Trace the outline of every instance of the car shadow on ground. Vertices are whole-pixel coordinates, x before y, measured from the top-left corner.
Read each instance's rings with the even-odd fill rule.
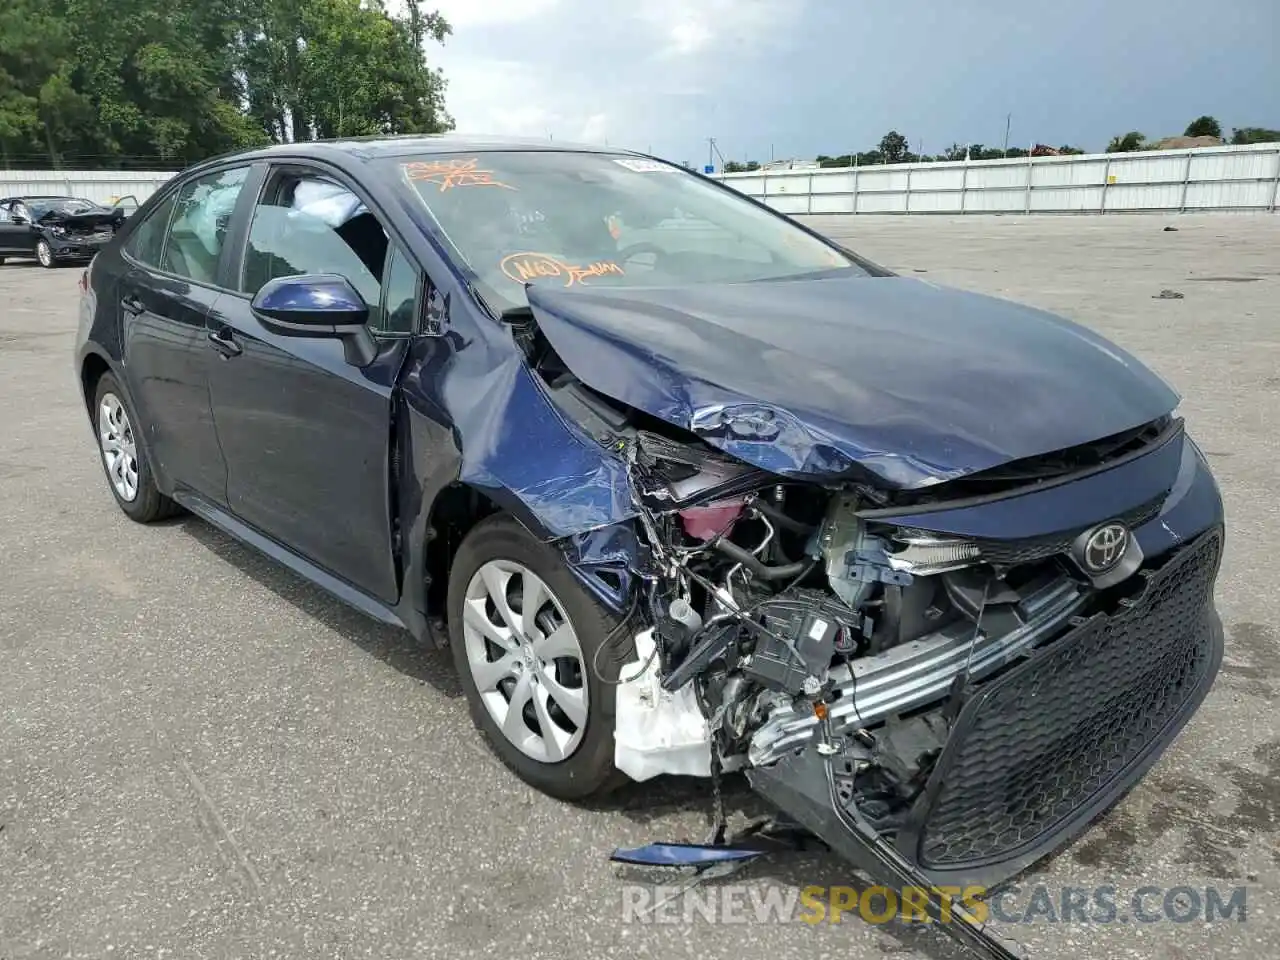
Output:
[[[187,514],[171,522],[221,559],[346,640],[410,678],[428,684],[452,699],[463,695],[448,651],[433,649],[415,639],[408,631],[380,623],[351,608],[277,562],[232,538],[207,522]]]

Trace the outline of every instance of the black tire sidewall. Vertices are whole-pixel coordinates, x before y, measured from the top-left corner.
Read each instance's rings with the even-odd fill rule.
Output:
[[[172,502],[161,494],[155,484],[144,439],[145,432],[130,399],[112,373],[104,373],[98,382],[94,394],[92,412],[92,423],[98,459],[112,497],[124,513],[137,522],[147,523],[167,515],[172,511]],[[110,476],[102,453],[100,423],[102,400],[109,393],[114,395],[124,407],[133,434],[138,468],[138,493],[132,501],[125,500],[117,492]]]
[[[634,658],[634,642],[627,627],[618,628],[621,619],[600,605],[568,569],[562,555],[554,547],[539,541],[510,515],[498,515],[481,522],[469,533],[459,548],[451,568],[447,603],[450,641],[455,665],[473,720],[500,759],[530,785],[556,798],[573,801],[601,795],[626,781],[613,764],[616,680],[623,665]],[[481,700],[468,664],[462,627],[462,611],[467,585],[481,565],[495,559],[511,560],[526,567],[543,580],[555,594],[574,627],[584,658],[584,675],[589,701],[587,726],[577,750],[566,760],[546,764],[527,756],[505,737]]]

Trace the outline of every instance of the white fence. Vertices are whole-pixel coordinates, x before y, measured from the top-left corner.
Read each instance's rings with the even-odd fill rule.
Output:
[[[0,171],[0,197],[42,195],[74,196],[102,203],[115,198],[134,195],[140,204],[172,176],[175,172],[95,171]]]
[[[725,174],[724,182],[786,214],[1022,213],[1186,212],[1219,210],[1276,211],[1280,185],[1280,143],[1131,153],[924,163]]]

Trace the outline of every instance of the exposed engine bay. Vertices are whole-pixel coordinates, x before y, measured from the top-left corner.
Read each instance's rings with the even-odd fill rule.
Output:
[[[921,710],[946,698],[953,684],[987,675],[1070,619],[1086,591],[1055,556],[1010,565],[986,563],[975,544],[862,520],[857,511],[872,502],[857,492],[831,491],[816,485],[778,483],[759,488],[759,476],[725,458],[641,431],[635,439],[632,467],[641,520],[653,553],[649,630],[641,637],[641,660],[624,670],[625,688],[649,683],[644,695],[619,704],[617,763],[636,780],[662,773],[710,774],[713,763],[725,770],[767,765],[815,740],[821,727],[858,730],[869,771],[862,786],[876,797],[872,807],[886,823],[914,802],[947,735],[944,718]],[[687,715],[695,706],[706,728],[698,750],[675,734],[693,727]],[[642,734],[629,726],[648,711]]]

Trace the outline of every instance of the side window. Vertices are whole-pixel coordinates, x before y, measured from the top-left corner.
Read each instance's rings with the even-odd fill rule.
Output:
[[[384,329],[381,312],[383,276],[388,264],[389,239],[380,222],[354,193],[335,181],[314,173],[282,172],[271,179],[252,215],[240,289],[252,296],[267,282],[278,277],[328,273],[346,277],[369,307],[369,325],[376,330]],[[401,304],[389,301],[389,309],[395,310]]]
[[[230,218],[248,173],[248,167],[237,167],[195,179],[182,186],[176,195],[176,207],[159,266],[163,270],[203,283],[215,283],[218,263]]]
[[[11,208],[11,219],[26,223],[31,223],[31,214],[24,201],[18,200],[12,203]]]
[[[398,248],[393,245],[389,254],[386,274],[383,281],[384,303],[380,325],[373,329],[390,334],[411,334],[415,332],[417,315],[417,298],[420,285],[420,276],[415,264]]]
[[[176,204],[176,195],[172,193],[155,207],[141,223],[135,228],[126,244],[125,250],[130,257],[148,266],[159,267],[170,220]]]

